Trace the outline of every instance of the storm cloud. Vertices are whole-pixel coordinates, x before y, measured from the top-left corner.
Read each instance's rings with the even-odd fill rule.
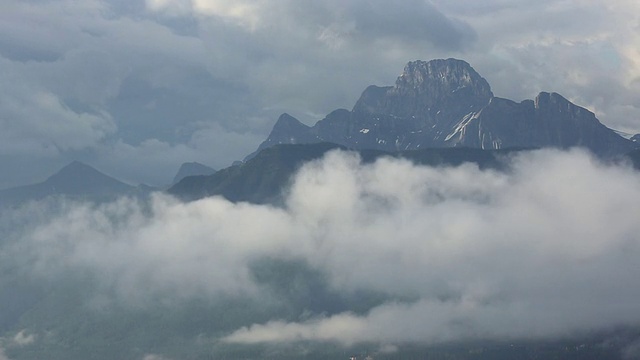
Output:
[[[162,297],[173,302],[203,296],[211,300],[227,296],[266,299],[270,297],[252,269],[262,259],[297,262],[322,275],[329,291],[346,296],[362,291],[385,295],[366,309],[313,310],[308,303],[297,304],[309,310],[298,320],[275,317],[263,322],[240,324],[221,338],[230,343],[285,343],[299,341],[331,341],[348,345],[367,341],[390,345],[411,342],[432,344],[455,340],[546,339],[578,335],[619,326],[637,326],[640,322],[637,258],[639,254],[640,175],[629,167],[602,164],[584,152],[541,150],[515,156],[507,173],[480,169],[473,165],[437,168],[417,166],[407,161],[387,158],[363,165],[354,153],[336,151],[303,167],[295,177],[283,207],[228,202],[216,196],[185,204],[159,194],[148,204],[129,199],[103,205],[67,203],[46,207],[34,203],[21,213],[9,212],[3,215],[5,265],[12,264],[26,274],[54,282],[69,273],[90,274],[97,283],[94,298],[109,296],[112,303],[136,307]]]

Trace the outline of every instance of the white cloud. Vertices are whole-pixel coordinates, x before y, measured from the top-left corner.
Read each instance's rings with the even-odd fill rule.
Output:
[[[36,338],[37,337],[33,334],[29,334],[28,335],[27,330],[22,330],[16,334],[13,339],[12,339],[15,344],[19,346],[24,346],[29,345],[35,342]]]
[[[197,11],[202,13],[220,16],[233,19],[244,25],[254,28],[257,26],[260,19],[260,6],[263,1],[249,0],[235,1],[231,2],[220,0],[193,0],[194,7]]]
[[[322,160],[308,164],[297,175],[284,208],[232,203],[216,197],[185,204],[157,195],[149,208],[129,199],[102,206],[70,205],[56,211],[29,212],[28,225],[20,235],[13,259],[25,259],[37,274],[53,279],[69,270],[95,274],[100,288],[116,291],[116,302],[142,304],[155,298],[184,299],[205,295],[213,299],[226,295],[265,298],[252,273],[251,264],[262,258],[302,261],[325,276],[332,291],[346,296],[361,290],[385,294],[392,300],[375,305],[366,312],[312,313],[300,322],[275,318],[265,323],[241,325],[224,340],[238,343],[283,342],[302,340],[334,341],[348,344],[369,341],[392,345],[408,341],[434,343],[458,339],[554,338],[620,326],[640,325],[636,260],[639,254],[640,175],[630,168],[603,165],[582,152],[537,151],[516,156],[510,172],[502,173],[465,165],[454,168],[419,167],[402,160],[383,159],[365,166],[353,155],[334,151]]]
[[[244,27],[248,30],[255,30],[261,19],[260,14],[265,1],[249,0],[233,1],[233,2],[221,0],[146,0],[146,6],[150,11],[163,13],[169,16],[183,16],[187,15],[206,16],[214,16]]]
[[[259,255],[279,251],[286,240],[290,238],[286,214],[267,207],[257,207],[241,204],[235,205],[221,199],[209,199],[189,204],[181,204],[161,196],[154,199],[151,210],[154,217],[146,217],[144,208],[134,200],[124,199],[118,202],[95,208],[86,205],[73,207],[43,226],[36,229],[30,236],[38,248],[33,269],[42,275],[53,274],[71,268],[86,268],[92,271],[97,269],[105,281],[103,285],[114,290],[125,299],[143,303],[156,295],[181,298],[187,298],[197,295],[237,295],[254,291],[247,262]],[[249,216],[254,226],[245,226],[245,216]],[[57,265],[59,259],[66,259],[62,267]]]
[[[149,10],[154,11],[170,11],[175,13],[182,14],[186,13],[191,10],[191,0],[145,0],[145,4]]]
[[[160,355],[152,354],[148,354],[144,356],[142,360],[169,360],[169,359]]]
[[[466,167],[444,170],[412,167],[406,163],[382,162],[363,171],[352,171],[354,165],[332,157],[316,169],[307,169],[294,186],[293,199],[302,203],[293,206],[294,213],[310,217],[309,222],[321,226],[313,231],[324,234],[307,253],[308,259],[329,272],[334,285],[345,292],[362,287],[395,293],[417,295],[421,300],[407,304],[384,304],[361,316],[345,313],[301,323],[273,322],[241,329],[229,336],[228,341],[249,343],[266,341],[327,340],[348,343],[363,341],[397,342],[412,341],[436,342],[474,338],[554,337],[622,324],[637,324],[640,319],[629,317],[640,289],[633,285],[632,254],[640,250],[634,234],[639,230],[632,219],[638,207],[629,199],[640,196],[638,175],[623,169],[603,167],[583,154],[556,154],[540,152],[518,159],[515,173],[507,176]],[[612,181],[622,181],[616,188],[623,191],[613,191]],[[602,319],[602,308],[607,308],[607,320]]]

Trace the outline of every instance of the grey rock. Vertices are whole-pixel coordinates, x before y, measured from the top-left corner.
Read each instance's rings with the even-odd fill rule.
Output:
[[[290,144],[330,142],[354,149],[373,149],[387,151],[413,150],[432,147],[468,147],[485,149],[555,147],[566,148],[577,146],[586,148],[597,154],[605,156],[624,153],[636,147],[637,143],[622,137],[599,122],[593,113],[570,102],[559,94],[542,92],[534,99],[517,103],[511,100],[494,97],[489,84],[465,61],[453,59],[428,61],[414,61],[408,63],[394,85],[384,87],[368,86],[351,111],[340,109],[334,111],[310,128],[287,114],[281,116],[267,139],[247,160],[261,150],[277,144]]]

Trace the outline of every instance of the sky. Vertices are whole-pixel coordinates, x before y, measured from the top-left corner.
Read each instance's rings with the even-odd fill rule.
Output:
[[[256,280],[252,268],[260,258],[294,262],[320,274],[331,292],[347,295],[361,290],[385,296],[365,311],[310,312],[299,319],[274,318],[242,324],[212,341],[241,344],[330,341],[346,345],[371,341],[391,351],[399,344],[411,341],[433,343],[472,339],[547,339],[640,324],[639,244],[640,175],[626,166],[603,164],[581,151],[540,150],[515,157],[510,172],[501,173],[469,165],[453,168],[429,168],[387,158],[363,166],[355,154],[336,152],[305,166],[296,176],[283,207],[233,203],[217,197],[184,203],[158,193],[149,204],[126,198],[107,204],[41,202],[0,212],[0,265],[18,268],[26,277],[56,284],[70,274],[89,274],[97,280],[92,305],[142,306],[152,299],[239,298],[269,299],[271,295]],[[408,61],[455,57],[469,62],[491,84],[494,95],[518,101],[535,97],[540,91],[554,91],[594,112],[605,125],[631,134],[640,133],[640,3],[634,0],[430,0],[233,0],[2,0],[0,24],[0,188],[38,182],[75,159],[132,184],[168,185],[182,162],[197,161],[220,170],[255,150],[283,111],[310,125],[336,108],[351,108],[367,85],[392,85]],[[27,328],[1,344],[21,347],[39,343],[44,334]],[[630,358],[638,355],[640,338],[628,349]],[[9,359],[0,346],[0,360]],[[151,353],[145,359],[166,359]]]
[[[490,83],[495,95],[518,101],[535,97],[540,91],[554,91],[595,112],[604,125],[632,134],[640,131],[640,4],[633,0],[485,0],[402,0],[323,0],[3,0],[0,21],[0,188],[41,181],[74,159],[83,161],[106,173],[133,184],[163,185],[170,183],[181,162],[197,161],[220,170],[255,150],[266,137],[280,113],[287,112],[310,125],[338,107],[350,109],[367,85],[392,85],[408,61],[455,57],[468,61]]]
[[[636,264],[640,251],[638,214],[640,210],[640,174],[630,167],[604,164],[582,151],[539,150],[520,154],[510,160],[510,171],[480,170],[475,164],[438,168],[415,165],[405,160],[385,158],[363,165],[356,154],[336,150],[304,166],[294,178],[283,207],[229,202],[216,196],[185,204],[160,193],[147,205],[131,198],[100,205],[81,203],[32,203],[0,214],[3,236],[0,245],[0,264],[8,269],[17,269],[27,279],[40,279],[54,287],[80,274],[90,277],[89,296],[78,305],[100,311],[105,308],[140,309],[161,300],[169,314],[184,300],[204,297],[209,304],[226,297],[255,299],[266,308],[272,306],[275,294],[256,277],[253,267],[260,260],[298,263],[321,275],[327,290],[345,297],[360,292],[385,295],[359,311],[355,306],[332,310],[328,302],[315,309],[313,303],[285,297],[291,307],[307,309],[300,318],[286,319],[274,312],[270,318],[239,323],[220,335],[201,334],[191,340],[241,344],[283,344],[309,341],[330,342],[346,346],[367,342],[391,351],[406,343],[431,344],[470,340],[556,340],[640,324],[640,267]],[[65,343],[43,325],[42,329],[25,327],[3,345],[26,348],[45,340]],[[637,358],[639,338],[628,345],[629,359]],[[286,283],[285,295],[295,294],[295,283]]]

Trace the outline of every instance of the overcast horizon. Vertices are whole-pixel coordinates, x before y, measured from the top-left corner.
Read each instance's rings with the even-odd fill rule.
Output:
[[[197,161],[220,170],[255,150],[283,111],[310,125],[338,107],[350,109],[367,85],[392,85],[408,61],[455,57],[469,62],[491,85],[495,95],[517,101],[532,98],[541,91],[556,92],[594,112],[606,126],[629,133],[640,133],[640,4],[633,1],[525,1],[413,0],[397,2],[378,0],[329,1],[291,0],[276,1],[260,0],[223,1],[217,0],[58,0],[5,0],[0,18],[0,121],[2,141],[0,147],[0,189],[40,181],[74,159],[82,161],[126,182],[156,185],[168,184],[182,162]]]

